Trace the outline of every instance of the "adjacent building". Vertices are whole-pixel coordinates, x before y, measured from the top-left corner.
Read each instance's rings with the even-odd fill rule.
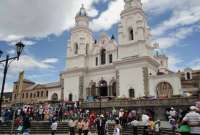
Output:
[[[24,103],[29,104],[38,103],[53,102],[57,102],[61,100],[61,87],[60,82],[56,82],[45,84],[36,84],[36,83],[26,79],[24,79],[23,82],[22,86],[22,90],[21,93],[18,94],[18,81],[16,82],[14,82],[12,98],[12,103]]]

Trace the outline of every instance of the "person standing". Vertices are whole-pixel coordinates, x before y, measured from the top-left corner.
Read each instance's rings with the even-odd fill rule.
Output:
[[[198,112],[197,114],[198,108],[194,106],[191,106],[190,108],[190,112],[185,115],[185,117],[184,117],[182,122],[185,123],[183,122],[187,122],[191,128],[190,134],[193,135],[200,135],[200,115]]]
[[[70,131],[70,135],[75,135],[75,125],[76,127],[75,120],[72,118],[71,118],[68,123]]]
[[[115,125],[113,135],[120,135],[121,126],[119,120],[115,120]]]
[[[142,117],[142,121],[144,125],[143,135],[147,135],[149,133],[147,132],[148,126],[148,122],[150,117],[146,114],[143,114]]]
[[[23,133],[27,133],[25,134],[29,133],[31,125],[31,124],[30,120],[28,116],[25,116],[23,120]]]
[[[57,121],[53,119],[52,121],[51,128],[51,134],[54,135],[55,135],[55,134],[57,130],[58,125]]]
[[[106,120],[105,120],[103,115],[100,115],[100,119],[99,117],[96,122],[97,127],[98,135],[105,135],[105,128]]]
[[[80,135],[82,134],[83,126],[83,120],[80,118],[77,124],[77,126],[79,134]]]
[[[89,122],[86,118],[83,123],[83,131],[84,135],[88,135],[89,129]]]

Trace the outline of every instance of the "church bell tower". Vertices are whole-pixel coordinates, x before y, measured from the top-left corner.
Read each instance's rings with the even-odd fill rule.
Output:
[[[84,5],[83,4],[79,11],[76,15],[75,20],[75,25],[71,30],[70,40],[68,41],[67,56],[67,63],[66,67],[69,68],[81,67],[85,67],[86,65],[86,58],[90,51],[92,46],[93,40],[92,36],[92,32],[89,27],[89,18],[86,11],[84,7]]]
[[[141,0],[124,0],[125,4],[124,9],[121,13],[121,17],[120,22],[118,26],[118,31],[119,47],[120,49],[119,50],[120,56],[121,58],[133,56],[141,56],[150,55],[151,52],[150,47],[148,48],[147,46],[150,46],[150,31],[148,26],[146,17],[144,12],[142,6]]]

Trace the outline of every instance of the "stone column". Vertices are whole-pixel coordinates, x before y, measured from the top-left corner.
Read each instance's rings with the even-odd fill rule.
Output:
[[[84,78],[85,77],[81,76],[79,78],[79,99],[83,99],[84,98],[83,95],[83,90],[84,82]]]
[[[120,77],[118,69],[116,72],[116,96],[117,98],[120,94],[120,90],[119,92],[120,88],[119,79]]]
[[[143,67],[143,75],[144,89],[144,94],[145,96],[149,96],[149,85],[148,72],[148,68],[147,67]]]

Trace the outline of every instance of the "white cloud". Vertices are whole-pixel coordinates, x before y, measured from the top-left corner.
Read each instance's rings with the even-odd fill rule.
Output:
[[[49,64],[53,63],[57,63],[58,61],[58,59],[56,58],[48,58],[44,60],[41,62]]]
[[[175,10],[173,15],[170,19],[165,21],[162,23],[156,28],[152,30],[152,34],[155,36],[159,36],[163,34],[167,31],[171,30],[178,27],[183,27],[188,26],[192,24],[194,24],[198,22],[200,22],[200,4],[199,7],[194,7],[191,9],[186,10],[178,11]]]
[[[168,48],[172,46],[177,45],[180,41],[184,39],[194,31],[195,27],[188,27],[184,28],[181,28],[176,31],[173,32],[168,35],[165,35],[157,38],[156,41],[157,42],[160,44],[160,48]]]
[[[192,69],[196,69],[197,70],[198,69],[199,71],[200,67],[200,58],[198,58],[194,59],[190,64],[190,66]]]
[[[13,41],[19,40],[23,38],[40,38],[45,37],[51,34],[59,34],[63,32],[64,30],[68,29],[74,25],[74,18],[76,14],[80,8],[83,2],[86,9],[90,9],[88,14],[94,16],[98,13],[91,5],[95,2],[99,2],[99,0],[43,0],[19,0],[15,1],[11,0],[1,0],[0,3],[0,21],[1,19],[0,28],[0,40],[9,41]]]
[[[182,61],[184,60],[179,57],[173,54],[168,54],[168,61],[169,69],[174,70],[172,71],[177,71],[183,69],[183,65],[182,65],[184,61]]]
[[[91,25],[92,29],[95,31],[106,30],[110,29],[113,25],[113,24],[117,23],[120,19],[120,14],[124,6],[122,5],[124,5],[124,1],[122,0],[113,0],[115,1],[111,1],[108,6],[108,9],[101,13],[99,17],[96,19],[92,20]]]

